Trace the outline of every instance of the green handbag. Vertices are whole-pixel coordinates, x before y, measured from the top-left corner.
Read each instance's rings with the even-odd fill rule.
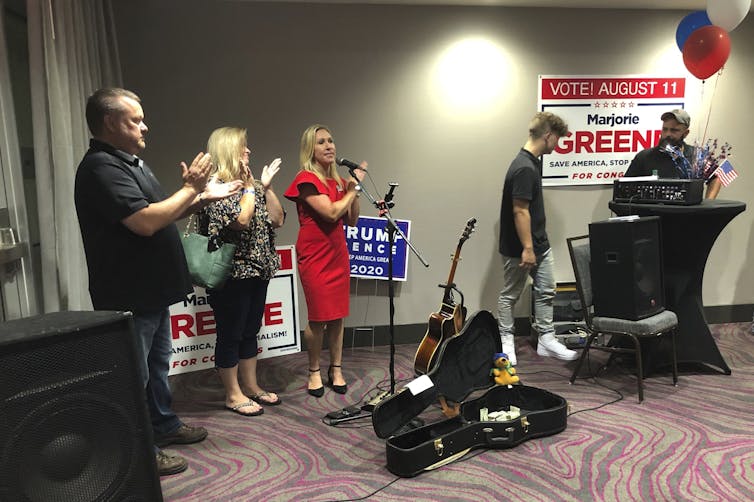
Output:
[[[220,242],[220,246],[215,250],[209,251],[209,238],[196,232],[196,225],[193,232],[189,232],[194,215],[191,215],[181,240],[192,281],[195,285],[210,289],[221,289],[231,272],[236,245],[234,244]]]

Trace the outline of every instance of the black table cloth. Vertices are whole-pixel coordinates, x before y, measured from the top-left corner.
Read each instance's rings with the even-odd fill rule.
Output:
[[[675,312],[678,317],[679,325],[676,337],[679,368],[702,365],[725,374],[731,373],[712,336],[705,317],[702,296],[702,283],[706,262],[715,240],[727,224],[737,215],[745,210],[746,204],[742,202],[722,200],[704,200],[700,205],[680,206],[657,204],[609,203],[609,208],[617,215],[659,216],[661,220],[661,232],[666,308]],[[669,348],[661,343],[652,344],[652,349],[646,352],[646,375],[656,369],[670,365]]]

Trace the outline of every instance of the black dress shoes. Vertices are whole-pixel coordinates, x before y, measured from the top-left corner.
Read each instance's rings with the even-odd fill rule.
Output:
[[[311,396],[318,398],[322,397],[324,394],[324,386],[320,386],[319,388],[314,389],[308,388],[307,391]],[[316,369],[309,369],[308,371],[311,373],[317,373],[321,370],[318,368]]]
[[[347,384],[341,385],[335,385],[333,382],[333,378],[332,374],[335,367],[340,368],[340,365],[330,365],[328,369],[329,386],[338,394],[346,394],[347,390]]]

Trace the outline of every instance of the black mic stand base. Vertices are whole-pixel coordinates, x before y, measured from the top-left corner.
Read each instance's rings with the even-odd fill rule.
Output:
[[[349,406],[339,410],[328,413],[322,420],[328,425],[335,425],[352,420],[371,417],[372,412],[377,405],[385,399],[392,395],[387,391],[380,391],[377,395],[370,399],[360,406],[358,404]]]
[[[366,418],[371,416],[371,409],[368,413],[356,406],[349,406],[340,410],[328,413],[322,420],[328,425],[336,425],[345,422],[362,418]]]

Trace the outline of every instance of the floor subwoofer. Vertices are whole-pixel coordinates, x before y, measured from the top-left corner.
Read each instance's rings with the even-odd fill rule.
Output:
[[[137,358],[131,313],[99,312],[61,312],[0,323],[0,418],[0,500],[39,502],[56,501],[162,501],[152,442],[152,435]]]

